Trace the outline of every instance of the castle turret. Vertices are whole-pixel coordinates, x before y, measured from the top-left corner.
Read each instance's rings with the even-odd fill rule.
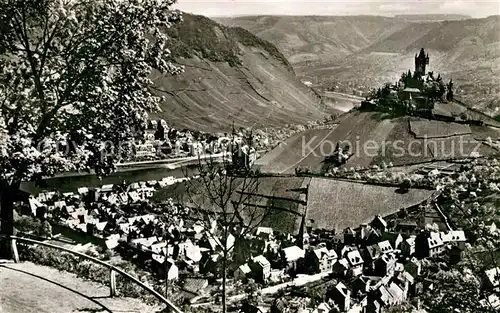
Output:
[[[417,73],[421,75],[425,75],[426,71],[426,65],[430,64],[429,63],[429,58],[428,54],[425,53],[424,48],[421,48],[420,52],[419,54],[415,56],[415,73]]]

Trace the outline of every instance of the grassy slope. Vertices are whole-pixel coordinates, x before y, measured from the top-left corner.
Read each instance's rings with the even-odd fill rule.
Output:
[[[308,197],[307,218],[315,221],[314,226],[318,228],[333,229],[340,231],[347,227],[356,227],[362,223],[369,222],[377,214],[385,215],[394,213],[400,209],[416,205],[430,197],[433,191],[412,189],[408,193],[402,194],[396,192],[396,188],[385,187],[338,181],[330,179],[312,178]]]

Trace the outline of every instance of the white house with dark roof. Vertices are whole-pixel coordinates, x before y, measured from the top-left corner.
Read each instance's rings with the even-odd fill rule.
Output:
[[[463,230],[451,230],[453,231],[445,232],[441,232],[440,234],[443,244],[452,244],[456,245],[463,250],[465,248],[465,244],[467,240],[465,234]]]
[[[345,258],[341,258],[336,261],[333,266],[332,271],[335,275],[343,277],[346,276],[350,267],[350,265],[349,261]]]
[[[358,276],[362,274],[363,270],[364,261],[360,254],[358,250],[354,250],[347,253],[346,258],[348,261],[350,265],[350,269],[352,273],[353,276]]]
[[[500,291],[500,267],[496,267],[485,271],[485,284],[488,289],[498,292]]]
[[[416,236],[410,236],[410,237],[406,239],[402,242],[400,247],[401,251],[404,256],[408,257],[414,254],[415,252],[415,240]]]
[[[329,250],[325,247],[324,247],[317,249],[313,250],[314,254],[317,259],[319,267],[319,271],[322,272],[328,272],[332,271],[333,266],[335,262],[336,262],[338,257],[336,252],[332,249],[333,250]]]
[[[297,246],[292,246],[290,247],[285,248],[281,251],[281,255],[283,262],[287,263],[287,268],[291,268],[296,269],[297,263],[298,260],[305,257],[305,251],[299,247]]]
[[[332,290],[328,292],[327,297],[333,301],[337,306],[340,310],[342,312],[347,312],[350,310],[351,304],[351,292],[348,287],[341,282],[339,282]]]
[[[392,253],[384,253],[380,258],[375,261],[375,265],[376,273],[381,276],[385,276],[394,274],[396,262],[397,261],[396,256]]]
[[[261,237],[262,238],[267,239],[273,236],[273,228],[269,227],[258,227],[255,234],[257,237]]]
[[[254,275],[258,280],[263,282],[266,283],[269,279],[271,275],[271,265],[269,261],[262,255],[261,255],[254,257],[250,263],[250,266],[252,270]]]
[[[378,214],[375,217],[370,224],[371,227],[380,231],[385,232],[387,229],[387,223],[383,218],[382,216]]]
[[[444,245],[442,240],[440,234],[435,232],[431,232],[428,237],[427,240],[429,252],[429,257],[434,257],[441,254],[444,250]]]
[[[250,267],[247,262],[237,268],[234,272],[234,279],[237,280],[245,280],[251,273],[252,272]]]
[[[387,240],[377,243],[378,248],[380,252],[385,254],[386,253],[390,253],[394,251],[394,250],[391,244],[388,240]]]

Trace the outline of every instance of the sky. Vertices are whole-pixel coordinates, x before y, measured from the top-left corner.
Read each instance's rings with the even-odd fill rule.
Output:
[[[301,1],[295,0],[177,0],[176,8],[186,12],[213,17],[251,15],[376,15],[391,16],[399,14],[460,14],[467,15],[477,18],[500,14],[500,0],[398,0],[386,1],[364,0],[305,0]]]

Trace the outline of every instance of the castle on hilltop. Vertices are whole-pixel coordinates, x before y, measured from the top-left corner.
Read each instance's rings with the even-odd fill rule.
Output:
[[[425,48],[421,48],[420,53],[415,55],[415,73],[417,73],[421,75],[425,75],[426,73],[426,65],[429,65],[429,57],[428,52],[426,55],[424,49]]]
[[[373,109],[385,111],[390,111],[396,114],[423,115],[427,116],[433,114],[435,104],[441,102],[449,102],[453,101],[453,82],[451,78],[448,84],[445,83],[440,75],[435,76],[433,71],[428,71],[427,67],[429,64],[429,56],[422,47],[419,53],[415,55],[415,68],[412,74],[410,69],[402,74],[400,78],[395,84],[387,83],[383,87],[373,91],[362,104],[361,109]]]

